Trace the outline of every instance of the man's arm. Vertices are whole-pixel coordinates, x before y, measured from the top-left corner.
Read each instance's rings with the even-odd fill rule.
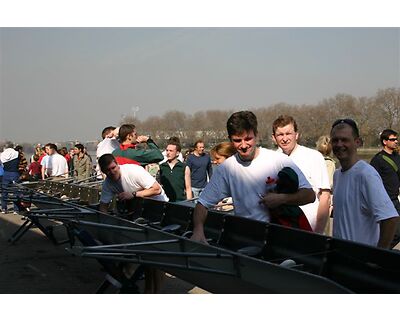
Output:
[[[207,170],[209,178],[210,179],[211,179],[213,172],[211,160],[210,156],[209,158],[209,162],[208,163]]]
[[[292,194],[276,193],[270,192],[263,196],[263,198],[259,201],[269,208],[273,209],[281,205],[291,205],[298,206],[307,204],[315,201],[315,192],[311,189],[307,188],[303,188]]]
[[[193,221],[194,225],[193,232],[191,239],[192,240],[205,243],[207,244],[207,241],[204,234],[204,226],[207,216],[208,212],[206,207],[204,207],[199,201],[196,205],[193,216]]]
[[[185,181],[186,199],[188,200],[193,198],[192,190],[191,185],[191,172],[189,167],[187,166],[186,165],[185,172],[185,178],[184,176]]]
[[[161,187],[156,181],[150,188],[138,191],[137,191],[135,196],[137,197],[141,197],[141,198],[153,196],[161,194]],[[118,195],[119,200],[129,200],[133,198],[134,198],[134,194],[131,192],[123,192],[119,194]]]
[[[165,158],[164,157],[161,152],[158,148],[150,148],[150,143],[149,145],[149,149],[144,150],[132,149],[128,149],[124,155],[124,157],[126,157],[134,160],[138,162],[143,166],[146,165],[150,163],[157,163],[163,160]]]
[[[382,220],[380,222],[380,235],[379,240],[377,246],[381,248],[390,249],[390,246],[393,239],[396,231],[397,225],[399,222],[399,217],[393,217],[388,219]]]
[[[46,166],[42,165],[41,170],[42,180],[46,179],[45,178],[45,167]]]
[[[314,232],[322,234],[324,232],[326,224],[329,218],[329,213],[331,198],[330,190],[324,189],[320,189],[319,196],[319,204],[318,208],[317,213],[316,223]]]

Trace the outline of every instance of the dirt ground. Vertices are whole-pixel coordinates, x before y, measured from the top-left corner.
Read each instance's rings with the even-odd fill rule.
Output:
[[[8,214],[0,214],[0,294],[27,293],[31,294],[36,293],[84,294],[95,293],[105,278],[105,273],[99,263],[95,260],[74,256],[66,250],[69,244],[55,245],[36,228],[31,229],[13,245],[7,241],[24,221],[20,215]],[[160,293],[204,293],[204,291],[188,283],[167,275]],[[58,235],[60,240],[65,238],[63,232]],[[139,287],[142,288],[144,281],[139,281]],[[111,287],[108,293],[116,292]],[[63,228],[59,228],[61,232]]]

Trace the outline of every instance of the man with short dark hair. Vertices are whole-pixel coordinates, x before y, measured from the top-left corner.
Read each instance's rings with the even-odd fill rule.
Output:
[[[333,236],[339,238],[349,240],[383,248],[389,248],[394,236],[399,215],[384,188],[381,178],[375,169],[363,160],[360,160],[357,154],[357,149],[362,143],[356,123],[351,119],[339,119],[333,123],[330,135],[332,144],[333,152],[340,162],[341,168],[337,169],[334,174],[333,195]]]
[[[140,164],[142,167],[151,163],[157,163],[163,160],[163,156],[158,147],[155,143],[150,137],[142,135],[138,136],[136,131],[136,127],[131,124],[125,124],[120,127],[119,131],[119,135],[120,143],[119,148],[115,149],[112,153],[117,160],[118,164]],[[146,148],[136,148],[136,145],[142,143],[146,144]]]
[[[240,111],[231,115],[227,122],[227,129],[230,140],[238,152],[226,160],[216,169],[210,181],[201,194],[194,211],[194,226],[192,239],[197,241],[206,242],[204,234],[204,225],[207,215],[207,209],[214,207],[218,202],[227,197],[232,197],[235,208],[235,215],[266,222],[270,221],[270,210],[285,204],[296,206],[306,204],[315,201],[315,194],[311,186],[303,174],[290,158],[280,153],[257,146],[257,117],[251,111]],[[298,176],[298,190],[292,194],[270,192],[275,189],[279,171],[285,167],[291,167]]]
[[[370,163],[377,171],[381,177],[385,188],[397,211],[400,215],[399,189],[400,187],[400,157],[397,152],[398,144],[398,133],[391,129],[384,129],[380,135],[380,140],[383,147],[381,151],[376,154],[372,159]],[[400,223],[399,222],[396,233],[391,245],[391,249],[398,244],[400,240]]]
[[[44,172],[47,177],[52,177],[53,179],[68,178],[68,165],[66,159],[61,155],[57,151],[57,146],[51,142],[46,145],[46,151],[48,156],[43,158],[42,163],[42,171],[43,179],[45,179]]]
[[[160,166],[160,181],[170,201],[182,201],[192,199],[191,180],[190,175],[190,171],[189,167],[177,159],[181,151],[181,147],[179,143],[170,140],[166,148],[166,153],[167,161],[162,163]]]
[[[101,170],[106,176],[105,182],[103,182],[100,201],[100,206],[99,210],[106,213],[114,195],[117,195],[118,200],[130,200],[136,197],[139,198],[150,197],[156,200],[165,201],[169,201],[163,189],[151,175],[141,166],[132,164],[119,165],[112,154],[104,154],[99,159],[99,165]]]
[[[205,153],[205,145],[203,140],[197,140],[194,145],[194,152],[187,157],[186,163],[190,169],[191,173],[191,182],[193,195],[196,199],[200,195],[202,191],[207,184],[213,173],[211,159],[209,154]]]
[[[90,177],[92,169],[92,164],[90,159],[86,153],[85,152],[84,146],[79,143],[75,145],[74,150],[73,165],[74,171],[74,179],[78,181],[87,179]]]
[[[96,150],[96,175],[97,179],[101,180],[101,179],[105,178],[102,174],[100,168],[98,164],[98,160],[103,154],[112,153],[114,150],[119,148],[119,143],[117,139],[119,131],[119,127],[117,128],[113,126],[108,126],[103,129],[101,135],[103,140],[102,141],[98,143]]]

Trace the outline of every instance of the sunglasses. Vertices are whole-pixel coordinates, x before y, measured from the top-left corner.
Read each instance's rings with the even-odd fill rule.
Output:
[[[396,141],[399,139],[397,138],[390,138],[385,140],[392,141]]]
[[[346,118],[348,119],[339,119],[337,120],[333,123],[331,128],[333,129],[336,126],[343,123],[347,124],[353,128],[353,130],[357,137],[359,136],[359,131],[356,122],[354,120],[350,119]]]

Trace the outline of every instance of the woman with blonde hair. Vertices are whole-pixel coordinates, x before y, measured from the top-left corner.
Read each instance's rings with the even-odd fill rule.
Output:
[[[332,191],[333,181],[333,176],[336,168],[336,164],[335,160],[331,157],[332,149],[331,140],[330,142],[330,137],[326,135],[322,135],[324,136],[320,136],[316,143],[316,147],[318,151],[322,154],[325,160],[326,165],[331,188]],[[332,220],[331,209],[330,211],[330,217],[325,228],[325,232],[324,233],[329,236],[333,235],[332,234]],[[332,204],[332,200],[331,198],[331,202]]]
[[[212,148],[210,152],[211,157],[213,161],[213,163],[217,165],[222,163],[228,158],[237,152],[235,148],[231,142],[222,142]]]
[[[210,154],[212,161],[213,164],[218,165],[222,164],[225,160],[236,153],[236,149],[231,142],[222,142],[215,146],[211,149]],[[216,205],[215,210],[224,211],[231,211],[233,214],[233,208],[234,210],[232,199],[233,198],[229,197],[224,199]]]
[[[331,156],[332,150],[332,146],[330,141],[330,137],[326,135],[322,135],[324,136],[320,136],[316,143],[316,147],[319,152],[323,155],[327,167],[329,179],[330,181],[331,187],[332,189],[333,183],[333,175],[336,168],[336,164],[334,159]]]

